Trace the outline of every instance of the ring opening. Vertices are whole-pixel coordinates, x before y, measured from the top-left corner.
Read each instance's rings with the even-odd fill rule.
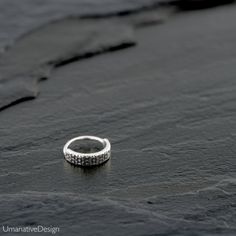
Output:
[[[86,154],[99,152],[105,148],[105,142],[100,142],[100,141],[89,138],[85,138],[83,139],[77,140],[72,143],[69,145],[70,149],[77,152]]]

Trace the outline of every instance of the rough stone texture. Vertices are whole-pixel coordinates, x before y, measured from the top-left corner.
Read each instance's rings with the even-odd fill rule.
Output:
[[[40,95],[36,99],[15,105],[1,111],[0,116],[1,149],[0,156],[0,225],[52,225],[61,227],[61,235],[228,235],[236,235],[236,163],[235,159],[236,147],[236,77],[235,22],[236,6],[234,4],[201,11],[182,12],[171,17],[161,24],[135,29],[133,36],[136,46],[120,51],[119,50],[58,67],[51,72],[50,79],[39,84]],[[64,161],[62,151],[63,144],[70,138],[88,134],[109,138],[112,145],[112,159],[104,165],[96,168],[88,169],[77,168]],[[23,51],[30,52],[35,50],[30,43],[25,43]],[[42,40],[48,37],[48,33],[38,31]],[[14,45],[9,53],[19,56]],[[6,92],[7,88],[1,83],[1,89]],[[11,84],[12,75],[5,82]],[[128,22],[126,17],[122,22]]]

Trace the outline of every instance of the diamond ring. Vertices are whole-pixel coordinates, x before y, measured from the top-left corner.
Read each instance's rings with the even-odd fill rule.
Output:
[[[92,166],[99,165],[105,162],[110,159],[111,153],[111,145],[108,139],[103,139],[98,137],[92,136],[80,136],[72,139],[68,141],[65,145],[63,149],[64,156],[66,160],[72,164],[82,166]],[[68,147],[71,146],[76,142],[74,141],[78,141],[79,146],[78,151],[75,151]]]

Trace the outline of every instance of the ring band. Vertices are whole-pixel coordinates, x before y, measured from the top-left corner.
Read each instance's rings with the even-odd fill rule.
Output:
[[[68,141],[65,145],[63,149],[64,156],[66,160],[72,164],[82,166],[92,166],[99,165],[105,162],[110,159],[111,153],[111,145],[108,139],[103,139],[98,137],[92,136],[80,136],[72,139]],[[71,150],[69,146],[74,142],[80,140],[90,140],[95,141],[103,145],[103,149],[97,152],[91,153],[82,153]]]

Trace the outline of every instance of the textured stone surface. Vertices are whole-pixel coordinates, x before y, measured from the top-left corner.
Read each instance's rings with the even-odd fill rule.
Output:
[[[1,111],[0,116],[1,149],[0,156],[0,225],[51,225],[60,227],[62,235],[229,235],[236,235],[236,163],[235,159],[236,147],[236,77],[235,22],[236,6],[232,4],[202,11],[185,12],[174,15],[161,24],[136,28],[133,36],[136,46],[68,64],[53,70],[47,80],[39,84],[40,95],[36,99],[15,105]],[[87,134],[110,138],[112,146],[112,159],[100,167],[89,169],[76,168],[63,160],[62,148],[66,141],[75,136]],[[34,51],[32,44],[25,44],[24,49],[27,52]],[[39,31],[42,40],[49,35]],[[126,22],[135,20],[129,17],[121,21]],[[141,13],[141,19],[147,19],[145,13]],[[10,76],[6,84],[14,77]],[[131,26],[123,23],[125,28]],[[135,17],[136,23],[140,17]]]

